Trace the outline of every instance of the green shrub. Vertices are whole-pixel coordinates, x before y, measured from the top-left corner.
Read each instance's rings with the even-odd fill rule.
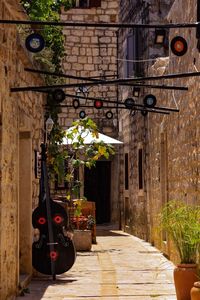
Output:
[[[162,229],[164,229],[168,235],[172,239],[180,257],[181,263],[196,263],[199,252],[200,240],[200,206],[190,205],[180,201],[173,201],[168,202],[163,208],[161,214],[161,223]]]

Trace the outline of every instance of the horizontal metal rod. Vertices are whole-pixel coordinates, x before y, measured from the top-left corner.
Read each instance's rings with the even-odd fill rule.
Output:
[[[131,83],[140,81],[151,80],[171,79],[178,78],[182,78],[200,76],[200,72],[187,72],[189,73],[184,73],[170,74],[158,76],[151,76],[134,78],[118,79],[109,80],[102,82],[102,80],[100,81],[81,83],[63,84],[55,85],[47,86],[49,85],[39,86],[31,86],[12,88],[9,90],[12,92],[19,92],[32,90],[33,91],[47,90],[59,88],[69,88],[74,87],[91,86],[98,85],[96,84],[103,85],[121,84],[124,83]]]
[[[138,84],[132,83],[134,84],[128,83],[121,83],[123,84],[118,84],[124,86],[141,87],[141,88],[143,87],[155,89],[160,89],[177,90],[188,91],[188,87],[181,86],[167,85],[160,85],[144,84]]]
[[[54,72],[45,71],[41,70],[37,70],[28,68],[26,68],[23,70],[30,72],[42,74],[47,75],[51,75],[53,76],[67,78],[81,80],[87,80],[92,82],[96,82],[99,81],[99,80],[93,77],[83,77],[70,75]],[[188,87],[178,86],[157,85],[143,84],[135,84],[127,83],[123,83],[119,85],[123,85],[139,87],[143,87],[159,89],[179,90],[188,90]],[[107,80],[101,79],[102,83],[106,81]],[[84,83],[83,84],[84,86]]]
[[[147,108],[142,109],[144,108],[135,108],[134,106],[134,109],[129,109],[124,106],[106,106],[108,107],[96,108],[97,109],[99,110],[104,109],[127,109],[131,111],[145,111],[154,113],[169,114],[170,114],[170,112],[158,110],[146,109]],[[95,107],[90,105],[86,106],[88,105],[82,105],[77,108],[74,109],[79,109],[83,107],[84,108],[95,108]],[[64,107],[71,108],[69,107],[73,108],[73,106],[71,105],[55,105],[55,107],[60,107],[60,108]],[[48,107],[47,104],[46,107]]]
[[[65,96],[71,98],[78,99],[76,98],[81,99],[88,100],[99,101],[97,100],[101,101],[100,100],[103,102],[112,103],[120,103],[118,102],[113,101],[102,99],[101,97],[97,98],[93,97],[86,97],[79,95],[75,95],[66,93]]]
[[[105,79],[101,79],[101,76],[91,77],[85,77],[70,75],[60,73],[56,72],[45,71],[41,70],[37,70],[29,68],[24,68],[25,71],[35,73],[47,75],[51,75],[51,76],[67,78],[72,79],[83,80],[87,80],[93,82],[99,81],[100,80],[105,81]],[[112,77],[116,77],[116,75],[115,74],[111,75],[103,76],[105,78]]]
[[[125,106],[124,102],[120,101],[113,101],[102,99],[100,98],[102,97],[97,98],[93,97],[89,97],[79,96],[78,94],[78,96],[70,94],[64,94],[68,97],[72,98],[76,99],[75,98],[87,100],[97,101],[99,100],[103,102],[114,104],[123,105]],[[166,111],[179,112],[179,109],[163,107],[156,107],[156,106],[153,108]],[[137,103],[133,104],[134,109],[135,107],[139,107],[146,108],[145,106],[141,104],[135,104]]]
[[[199,23],[198,22],[192,23],[177,23],[157,24],[146,24],[126,23],[104,23],[106,22],[99,23],[87,22],[89,23],[79,22],[59,22],[51,21],[21,20],[12,20],[2,19],[1,21],[0,19],[0,24],[13,24],[32,25],[30,24],[39,25],[49,25],[53,26],[72,27],[88,27],[109,28],[195,28],[197,27]]]

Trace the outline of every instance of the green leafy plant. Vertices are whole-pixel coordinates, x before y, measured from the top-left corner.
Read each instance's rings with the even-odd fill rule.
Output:
[[[21,3],[25,9],[31,20],[42,21],[50,21],[59,22],[60,18],[61,7],[67,9],[71,8],[74,4],[75,0],[36,0],[32,1],[28,0],[21,0]],[[45,44],[47,48],[51,50],[51,54],[49,57],[51,64],[51,69],[54,69],[54,71],[59,71],[61,68],[61,61],[64,55],[64,37],[62,31],[62,27],[56,26],[43,25],[39,27],[40,33],[42,34],[45,40]],[[43,64],[45,61],[48,66],[46,58],[46,50],[41,53],[35,55],[35,59]],[[38,26],[32,26],[33,30],[38,30]]]
[[[160,215],[161,219],[161,226],[166,232],[172,240],[177,250],[180,257],[181,263],[196,263],[199,254],[200,240],[200,206],[190,205],[185,203],[181,201],[176,201],[172,200],[174,201],[170,201],[164,206]]]
[[[114,148],[110,145],[106,144],[103,142],[93,142],[90,144],[85,144],[85,139],[87,136],[89,134],[96,138],[98,137],[98,129],[96,123],[92,119],[88,118],[84,118],[73,122],[70,130],[66,132],[66,137],[69,142],[67,148],[68,154],[67,159],[68,165],[68,169],[65,178],[69,185],[69,189],[68,193],[69,199],[71,196],[74,188],[77,182],[74,180],[75,170],[77,170],[83,166],[88,168],[95,167],[96,161],[103,157],[107,159],[111,156],[115,154]],[[79,188],[81,184],[79,181]]]
[[[33,25],[31,28],[34,31],[38,31],[45,38],[45,48],[40,53],[33,54],[33,58],[40,66],[44,71],[61,72],[61,61],[65,54],[64,42],[64,38],[61,26]],[[61,149],[60,145],[64,136],[64,132],[58,122],[58,115],[61,110],[58,104],[50,92],[47,96],[47,112],[46,119],[50,114],[54,122],[54,126],[51,135],[51,142],[48,148],[49,153],[48,158],[50,174],[59,174],[59,180],[64,174],[61,166],[68,153]],[[59,22],[60,16],[61,8],[68,9],[74,6],[75,0],[22,0],[20,1],[31,20],[42,21],[50,21]],[[43,77],[46,84],[50,86],[54,84],[60,84],[64,82],[63,78],[46,75]],[[19,31],[24,39],[27,35],[27,28],[20,26]],[[30,27],[28,30],[30,33]]]

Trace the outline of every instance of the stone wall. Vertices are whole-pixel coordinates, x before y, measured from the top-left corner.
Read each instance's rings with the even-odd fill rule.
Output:
[[[168,80],[159,83],[170,84],[189,87],[189,91],[165,91],[161,90],[155,91],[151,91],[157,98],[157,105],[168,107],[178,107],[179,112],[168,115],[164,115],[156,116],[149,113],[148,120],[149,148],[149,184],[151,224],[151,239],[153,243],[159,247],[173,259],[176,260],[176,256],[169,243],[164,243],[164,238],[157,230],[157,216],[162,206],[166,201],[175,199],[180,200],[185,200],[187,203],[200,204],[200,193],[199,170],[200,165],[199,154],[200,145],[199,118],[200,110],[198,102],[199,86],[199,82],[198,77],[191,77]],[[177,35],[181,35],[187,40],[188,46],[188,51],[184,56],[179,57],[170,52],[169,59],[157,61],[150,71],[154,75],[164,73],[168,74],[190,72],[194,72],[200,70],[199,53],[196,47],[197,42],[195,29],[174,29],[170,31],[170,40]],[[181,1],[175,1],[167,18],[174,23],[196,22],[196,2],[183,0]],[[178,13],[181,10],[185,12],[183,16]]]
[[[84,77],[90,77],[109,76],[114,75],[108,79],[115,78],[117,75],[117,42],[116,29],[109,28],[79,27],[65,27],[63,31],[65,38],[65,57],[63,61],[63,69],[66,74]],[[77,8],[62,12],[62,21],[83,22],[118,22],[118,1],[101,0],[101,7],[84,9]],[[107,110],[105,109],[100,110],[94,109],[94,101],[89,100],[85,101],[81,99],[80,102],[83,105],[88,105],[92,108],[85,108],[83,107],[76,110],[71,108],[63,108],[63,112],[60,116],[60,121],[61,125],[66,127],[70,125],[72,120],[79,118],[79,113],[81,110],[85,110],[87,116],[93,118],[97,123],[100,129],[115,136],[116,134],[116,129],[113,125],[113,119],[111,120],[106,119],[105,115]],[[89,97],[95,97],[98,99],[102,99],[116,101],[117,97],[117,90],[116,86],[107,85],[101,86],[96,85],[89,88]],[[112,108],[111,110],[114,115],[114,119],[117,119],[117,110]],[[67,92],[76,95],[75,88],[66,90]],[[69,105],[72,104],[73,97],[67,99],[66,103]],[[72,83],[76,83],[78,80],[68,80]],[[104,103],[104,107],[108,104]]]
[[[178,108],[179,112],[172,112],[168,115],[163,114],[151,113],[144,117],[138,112],[133,116],[126,112],[121,112],[119,117],[121,126],[119,126],[121,137],[123,138],[125,146],[124,150],[121,154],[121,204],[123,216],[123,228],[128,231],[140,237],[148,240],[159,248],[174,261],[177,261],[177,255],[164,234],[159,230],[158,223],[158,215],[164,203],[169,200],[175,199],[184,201],[195,204],[200,202],[199,193],[200,189],[199,174],[199,115],[200,111],[198,103],[198,92],[199,88],[198,77],[153,81],[147,83],[157,84],[186,86],[190,89],[188,91],[155,89],[142,88],[142,93],[139,99],[135,98],[136,102],[142,104],[144,96],[151,93],[157,97],[157,106],[174,108]],[[199,53],[196,47],[197,43],[195,29],[169,29],[169,43],[175,35],[181,35],[187,40],[188,46],[188,52],[182,57],[175,56],[169,48],[169,55],[151,62],[152,66],[145,70],[145,74],[156,76],[157,75],[199,71],[200,67],[199,62]],[[161,14],[166,16],[165,21],[175,23],[196,22],[196,1],[174,1],[172,6],[166,5],[165,10]],[[143,190],[138,190],[138,148],[143,148]],[[125,153],[129,153],[129,190],[124,190],[124,157]],[[149,13],[149,19],[152,23],[162,22],[156,14],[160,7],[151,5]],[[150,45],[148,57],[159,57],[162,53],[157,52],[160,46],[154,47]],[[125,99],[133,94],[131,89],[123,88],[122,93],[122,98]],[[184,11],[184,15],[179,14],[179,10]],[[170,6],[170,12],[166,13]]]
[[[38,197],[38,179],[35,179],[34,170],[34,150],[38,150],[43,137],[43,111],[42,106],[44,103],[43,95],[31,92],[21,93],[11,93],[10,88],[12,87],[41,84],[43,82],[38,77],[24,71],[24,67],[32,67],[31,58],[26,51],[20,41],[21,38],[15,25],[0,25],[0,83],[1,87],[0,98],[0,164],[1,168],[0,185],[0,273],[0,291],[1,299],[14,299],[21,279],[20,273],[26,273],[30,275],[32,272],[31,257],[32,233],[31,217],[32,215],[32,206],[35,205]],[[25,19],[26,17],[17,1],[8,1],[0,0],[0,19]]]
[[[150,219],[148,200],[149,195],[147,190],[148,182],[148,172],[145,177],[145,170],[147,170],[147,163],[149,155],[148,147],[149,137],[147,126],[147,118],[142,115],[140,111],[133,112],[121,110],[119,116],[119,123],[120,137],[124,142],[124,148],[121,154],[121,166],[120,177],[121,175],[120,197],[122,212],[122,227],[128,232],[147,240],[149,239]],[[120,18],[122,22],[130,22],[139,24],[158,23],[165,23],[167,13],[171,5],[172,1],[158,1],[148,1],[150,5],[146,2],[138,1],[125,1],[121,1],[120,12]],[[140,29],[139,34],[138,44],[140,50],[138,60],[145,60],[139,63],[143,66],[144,71],[144,75],[148,75],[150,65],[153,64],[156,57],[168,54],[168,49],[154,45],[154,30],[146,29]],[[124,60],[126,58],[127,36],[132,33],[132,29],[122,29],[119,34],[120,45],[119,50],[120,59]],[[123,101],[129,97],[133,97],[133,87],[127,87],[120,88],[120,97]],[[126,190],[124,184],[125,169],[125,165],[124,161],[126,152],[128,155],[128,161],[129,186]],[[137,104],[142,104],[144,96],[151,91],[142,88],[140,91],[140,98],[133,98]],[[140,178],[144,187],[139,188],[139,153],[142,153],[142,178]],[[120,63],[120,77],[124,77],[124,71],[126,60],[124,63]]]
[[[117,29],[104,27],[100,28],[94,27],[81,27],[75,26],[73,27],[64,27],[63,31],[65,38],[65,57],[63,61],[63,70],[65,74],[83,77],[102,78],[109,77],[106,79],[113,79],[117,77],[118,68],[117,53],[118,42],[117,39]],[[59,123],[65,128],[70,126],[73,120],[79,119],[79,115],[80,111],[85,110],[87,116],[93,119],[98,126],[100,132],[107,134],[117,139],[118,132],[117,128],[118,112],[115,108],[116,104],[108,103],[104,102],[103,109],[98,109],[94,108],[94,100],[86,100],[80,99],[80,103],[83,107],[76,109],[67,107],[62,108],[62,112],[59,116]],[[76,8],[61,12],[63,21],[99,23],[100,22],[118,22],[118,1],[102,0],[101,7],[85,8]],[[118,222],[118,181],[116,177],[118,173],[118,155],[117,152],[112,161],[111,189],[111,221]],[[118,97],[118,88],[114,85],[95,85],[89,88],[88,97],[110,101],[117,101]],[[66,93],[76,95],[76,88],[66,89]],[[112,111],[113,115],[113,119],[106,119],[106,111]],[[65,104],[72,106],[73,97],[67,97]],[[84,80],[69,79],[67,83],[75,83],[80,82],[84,83]],[[112,106],[112,108],[105,108],[108,106]],[[85,96],[81,92],[80,96]]]

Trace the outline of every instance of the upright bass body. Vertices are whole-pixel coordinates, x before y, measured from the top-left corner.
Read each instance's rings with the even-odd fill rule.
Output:
[[[64,235],[62,229],[65,224],[67,217],[67,215],[63,207],[56,203],[51,200],[51,215],[53,234],[54,239],[53,244],[53,250],[52,247],[52,243],[49,238],[47,217],[46,212],[46,202],[36,208],[34,212],[32,217],[33,227],[40,229],[40,237],[38,241],[32,244],[32,263],[34,268],[38,271],[44,274],[52,275],[52,263],[54,264],[55,274],[61,274],[69,270],[73,265],[75,261],[76,254],[72,240]]]
[[[76,253],[73,242],[70,238],[64,235],[63,228],[68,226],[68,218],[67,214],[65,210],[62,206],[55,202],[50,198],[47,173],[45,156],[44,154],[45,148],[42,148],[42,172],[40,186],[40,190],[39,205],[34,211],[32,215],[32,221],[33,227],[38,229],[40,233],[39,240],[32,243],[32,264],[35,269],[41,273],[51,275],[55,278],[56,274],[61,274],[69,270],[73,266],[76,257]]]

